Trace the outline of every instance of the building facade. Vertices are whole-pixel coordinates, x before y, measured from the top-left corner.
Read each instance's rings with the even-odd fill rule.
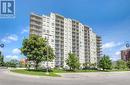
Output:
[[[102,45],[102,40],[100,36],[96,36],[96,40],[97,50],[97,62],[99,62],[102,55],[101,52],[102,54],[102,47],[101,49]]]
[[[49,62],[49,66],[50,65],[54,67],[55,66],[63,66],[63,67],[67,66],[65,61],[68,57],[68,53],[73,53],[78,57],[81,64],[82,65],[87,62],[93,63],[97,63],[99,55],[101,51],[100,50],[102,49],[99,49],[101,45],[99,45],[99,42],[101,42],[101,37],[100,40],[98,38],[100,37],[97,37],[96,33],[91,30],[93,29],[89,27],[79,22],[79,21],[68,18],[66,18],[63,16],[55,13],[51,13],[51,14],[47,16],[48,15],[42,15],[42,16],[35,14],[32,13],[30,19],[30,34],[35,34],[43,37],[48,39],[49,43],[49,44],[53,49],[56,56],[55,60],[53,62]],[[97,42],[98,39],[99,41]],[[45,65],[45,62],[44,63]]]
[[[127,50],[122,50],[121,53],[121,59],[125,61],[129,61],[130,59],[130,49],[125,49]]]

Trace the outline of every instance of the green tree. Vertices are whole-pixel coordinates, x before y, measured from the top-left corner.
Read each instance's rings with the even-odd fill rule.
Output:
[[[1,50],[0,52],[0,66],[4,66],[4,55],[3,57]]]
[[[96,68],[96,63],[93,63],[87,62],[83,64],[84,69],[92,69]]]
[[[104,70],[106,70],[111,69],[112,65],[112,61],[111,61],[109,56],[104,55],[99,62],[99,67],[103,69]]]
[[[29,35],[31,36],[27,39],[24,39],[22,45],[21,51],[23,55],[24,55],[29,59],[27,60],[32,61],[36,64],[35,65],[36,70],[38,68],[38,64],[42,61],[46,61],[47,59],[49,60],[47,61],[52,61],[55,57],[53,51],[53,49],[48,45],[47,44],[47,40],[39,36],[32,34],[34,35]],[[47,51],[48,53],[48,58],[47,57]]]
[[[52,61],[55,57],[53,50],[51,47],[51,45],[50,47],[49,45],[45,47],[44,55],[43,60],[44,61]]]
[[[130,61],[127,62],[127,66],[130,70]]]
[[[90,69],[91,63],[89,62],[87,62],[83,64],[84,69]]]
[[[15,59],[13,59],[5,63],[6,65],[6,67],[12,67],[16,68],[19,64],[19,61]]]
[[[78,57],[75,57],[77,56],[73,53],[69,53],[68,56],[69,54],[67,61],[66,59],[66,63],[70,68],[70,70],[76,71],[74,70],[79,69],[80,65]]]
[[[126,62],[122,60],[118,60],[116,63],[116,68],[119,69],[127,69],[127,63]]]

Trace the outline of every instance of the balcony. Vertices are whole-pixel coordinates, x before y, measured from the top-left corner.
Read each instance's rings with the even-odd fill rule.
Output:
[[[38,28],[32,28],[31,26],[30,31],[30,32],[33,31],[37,32],[42,33],[42,30]]]
[[[42,22],[42,18],[31,15],[31,20],[39,21]]]
[[[64,17],[62,15],[56,14],[56,20],[63,21],[64,21]]]
[[[42,24],[37,23],[35,22],[31,22],[30,24],[38,27],[42,27]]]

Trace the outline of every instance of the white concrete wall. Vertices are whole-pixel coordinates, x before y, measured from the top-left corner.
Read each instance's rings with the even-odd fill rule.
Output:
[[[91,29],[90,31],[90,62],[93,63],[97,63],[97,52],[96,49],[97,51],[96,46],[96,35]]]
[[[68,57],[68,53],[72,52],[72,23],[71,19],[66,19],[65,17],[64,24],[64,68],[66,66],[66,62],[65,62]]]
[[[85,63],[85,53],[84,50],[85,49],[84,45],[85,47],[84,42],[84,24],[83,26],[80,22],[79,25],[79,60],[82,66],[83,63]]]
[[[43,21],[42,30],[42,37],[43,37],[47,39],[49,38],[49,44],[52,48],[54,52],[55,55],[55,28],[53,22],[54,24],[54,17],[51,18],[51,17],[45,15],[41,16],[43,17]],[[49,66],[54,67],[55,65],[54,59],[52,62],[48,62]],[[44,65],[42,66],[46,66],[46,62],[41,63]]]

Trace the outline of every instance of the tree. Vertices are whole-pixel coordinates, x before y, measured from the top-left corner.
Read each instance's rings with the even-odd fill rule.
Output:
[[[122,60],[118,60],[116,63],[116,68],[119,69],[126,69],[127,67],[127,63],[126,62]]]
[[[110,60],[109,56],[104,55],[99,62],[99,67],[103,69],[104,70],[111,69],[112,65],[112,61]]]
[[[78,57],[76,57],[76,55],[72,53],[67,54],[69,55],[67,61],[66,59],[66,64],[69,66],[70,70],[74,70],[73,71],[77,69],[79,69],[80,65]]]
[[[12,67],[16,68],[19,64],[19,61],[15,59],[13,59],[5,63],[6,65],[6,67]]]
[[[84,69],[90,69],[91,63],[89,62],[87,62],[83,64]]]
[[[51,45],[50,47],[49,45],[45,47],[44,57],[45,56],[44,58],[43,56],[43,61],[52,61],[55,57],[53,50],[51,47]]]
[[[0,52],[0,66],[4,66],[4,55],[3,57],[1,50]]]
[[[47,40],[39,36],[32,34],[28,39],[24,39],[22,45],[21,51],[24,56],[26,56],[29,61],[33,61],[35,64],[35,68],[37,69],[38,68],[38,64],[42,61],[46,61],[48,59],[50,61],[52,61],[55,57],[53,53],[53,49],[49,46],[47,44]],[[47,52],[50,52],[49,53],[49,55],[47,59]],[[48,49],[48,51],[46,50]]]
[[[96,63],[93,63],[87,62],[83,64],[84,69],[95,69],[96,67]]]
[[[130,61],[127,62],[127,66],[130,70]]]

